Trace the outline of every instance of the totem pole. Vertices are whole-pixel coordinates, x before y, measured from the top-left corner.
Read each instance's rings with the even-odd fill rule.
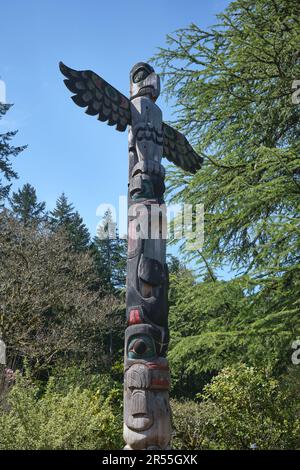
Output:
[[[125,449],[133,450],[148,449],[165,449],[169,447],[171,432],[171,414],[169,404],[170,373],[166,356],[169,338],[168,325],[168,271],[166,263],[166,212],[163,198],[165,189],[164,181],[165,171],[161,163],[162,156],[189,172],[194,173],[201,167],[202,159],[193,149],[183,135],[162,121],[161,109],[155,104],[160,92],[160,79],[149,64],[140,62],[134,66],[130,74],[130,100],[92,71],[76,71],[60,63],[60,71],[68,78],[64,81],[69,90],[75,94],[72,98],[75,103],[81,107],[86,107],[86,114],[97,116],[100,121],[107,121],[108,125],[116,125],[116,130],[123,131],[129,126],[128,242],[128,251],[126,297],[127,323],[125,335],[124,382],[124,431]]]

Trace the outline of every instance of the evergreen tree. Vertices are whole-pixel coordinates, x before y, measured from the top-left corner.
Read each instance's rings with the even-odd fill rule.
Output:
[[[300,294],[300,239],[299,235],[300,207],[300,142],[299,137],[300,107],[295,100],[295,81],[300,77],[300,64],[297,52],[300,29],[298,0],[238,0],[231,3],[223,14],[218,15],[218,25],[206,31],[194,24],[168,37],[168,48],[162,48],[156,58],[166,77],[165,87],[170,96],[177,98],[178,112],[177,125],[205,158],[205,165],[195,176],[189,176],[177,168],[171,171],[168,182],[174,196],[172,202],[203,203],[205,208],[205,243],[202,250],[187,253],[207,271],[207,265],[211,266],[211,273],[224,266],[233,268],[239,275],[232,281],[244,294],[235,299],[230,295],[231,287],[228,283],[211,282],[212,289],[205,288],[195,301],[194,308],[200,317],[203,311],[203,294],[208,295],[204,302],[218,303],[226,296],[230,321],[222,316],[224,322],[219,340],[213,339],[213,333],[219,332],[222,325],[210,323],[210,347],[208,355],[198,346],[205,340],[196,323],[185,333],[191,336],[170,353],[184,364],[188,357],[196,364],[204,354],[210,357],[224,357],[224,346],[232,360],[243,357],[250,362],[268,363],[279,370],[291,362],[291,342],[300,336],[299,304]],[[190,302],[191,290],[202,290],[201,286],[195,286],[182,295],[184,306]],[[221,366],[215,362],[215,370]]]
[[[108,209],[105,213],[101,225],[98,226],[97,235],[93,240],[93,244],[96,254],[97,263],[100,276],[105,280],[107,286],[113,289],[118,288],[122,288],[125,286],[126,276],[127,248],[127,244],[126,240],[120,239],[118,233],[116,224],[113,220],[111,211]]]
[[[51,224],[54,230],[56,230],[62,227],[70,224],[74,213],[74,207],[68,200],[67,196],[63,192],[57,200],[54,210],[50,212],[50,218]]]
[[[193,272],[187,269],[183,269],[170,275],[169,303],[170,307],[169,320],[172,341],[170,345],[169,358],[172,375],[173,393],[179,396],[194,396],[216,372],[229,365],[244,361],[252,361],[255,353],[257,361],[264,364],[273,360],[271,347],[270,356],[261,361],[262,351],[252,335],[245,335],[241,329],[243,322],[243,313],[246,317],[250,307],[248,301],[243,292],[243,286],[239,279],[228,281],[213,280],[210,276],[206,276],[204,281],[198,282]]]
[[[17,131],[0,134],[0,205],[8,195],[10,187],[10,184],[5,184],[10,182],[12,179],[17,178],[17,173],[12,169],[12,165],[10,159],[16,156],[26,148],[26,146],[13,147],[10,143],[11,139],[15,136]],[[0,102],[0,121],[3,117],[11,106]]]
[[[74,245],[76,249],[83,250],[87,248],[89,246],[90,242],[90,236],[89,231],[85,224],[84,225],[83,219],[78,212],[79,211],[75,211],[70,228],[72,235],[72,240],[74,241]]]
[[[20,189],[17,192],[13,192],[12,196],[10,199],[10,203],[13,214],[26,225],[29,223],[38,223],[42,221],[46,220],[45,208],[46,206],[45,202],[37,202],[37,198],[36,191],[34,187],[27,183]]]
[[[50,225],[53,231],[65,230],[67,234],[73,249],[77,251],[83,250],[88,248],[90,241],[90,237],[88,229],[84,223],[82,218],[77,211],[74,210],[74,206],[68,202],[67,196],[63,192],[56,202],[56,206],[53,211],[50,212]]]
[[[179,273],[183,270],[185,270],[185,266],[183,262],[176,256],[171,254],[167,254],[167,262],[169,274],[175,274]]]

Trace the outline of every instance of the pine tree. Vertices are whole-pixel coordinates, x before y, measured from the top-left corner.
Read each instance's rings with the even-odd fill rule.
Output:
[[[63,192],[56,202],[56,205],[53,211],[50,212],[50,218],[51,224],[54,230],[56,230],[63,226],[70,224],[74,213],[74,207],[68,200],[67,196]]]
[[[67,232],[72,248],[76,251],[80,251],[88,248],[90,241],[90,237],[88,229],[84,223],[82,218],[77,211],[74,210],[74,206],[68,202],[68,199],[64,193],[63,192],[56,202],[56,206],[53,211],[50,212],[50,225],[53,231],[65,230]]]
[[[45,208],[46,206],[45,202],[37,202],[37,198],[36,191],[34,187],[27,183],[20,189],[16,192],[13,192],[12,196],[10,199],[10,205],[13,213],[25,226],[29,223],[38,223],[46,220]]]
[[[5,183],[17,178],[17,173],[12,169],[12,165],[10,159],[16,156],[26,148],[26,146],[13,147],[10,143],[11,139],[16,135],[17,131],[0,134],[0,205],[8,195],[10,187],[10,184]],[[0,102],[0,121],[3,117],[11,106]]]
[[[92,242],[95,250],[98,268],[100,276],[105,280],[106,285],[112,289],[119,288],[125,287],[126,275],[127,249],[127,244],[125,240],[119,238],[118,232],[116,224],[113,220],[111,211],[108,209],[103,216],[103,220],[97,231],[97,235]]]
[[[72,218],[72,222],[70,226],[70,232],[72,241],[76,250],[83,250],[88,248],[90,243],[90,236],[89,231],[85,224],[84,225],[83,219],[78,212],[79,211],[75,211]]]

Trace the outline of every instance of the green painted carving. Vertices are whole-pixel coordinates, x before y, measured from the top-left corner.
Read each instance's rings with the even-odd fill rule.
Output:
[[[129,340],[128,350],[127,354],[129,359],[149,359],[155,357],[156,355],[155,343],[151,337],[147,335],[135,335]]]

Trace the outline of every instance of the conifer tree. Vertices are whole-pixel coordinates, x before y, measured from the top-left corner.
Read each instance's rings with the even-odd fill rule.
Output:
[[[8,196],[10,185],[9,183],[14,179],[17,178],[17,173],[13,170],[11,161],[11,157],[15,157],[27,147],[25,146],[19,146],[15,147],[11,145],[10,140],[16,135],[17,131],[11,131],[4,133],[0,134],[0,205],[3,204],[4,199]],[[4,117],[11,106],[0,102],[0,120]]]
[[[74,207],[68,200],[67,196],[63,192],[57,200],[55,208],[50,213],[50,218],[51,224],[54,229],[57,229],[63,226],[70,224],[74,213]]]
[[[125,240],[119,238],[118,232],[116,224],[113,220],[111,211],[108,209],[104,214],[102,222],[98,227],[97,234],[93,241],[94,248],[96,251],[97,263],[100,275],[104,277],[107,285],[113,289],[125,287],[126,274],[127,244]]]
[[[216,311],[214,305],[225,304],[227,313],[216,321],[209,322],[210,332],[204,337],[193,319],[189,324],[189,336],[170,353],[174,361],[181,359],[183,367],[193,369],[207,351],[208,357],[223,358],[267,364],[282,371],[291,362],[291,342],[300,337],[299,303],[300,295],[300,239],[299,235],[300,207],[300,142],[299,138],[300,107],[299,92],[296,88],[300,75],[298,44],[300,29],[298,0],[238,0],[232,2],[218,17],[217,25],[205,30],[194,23],[167,37],[168,47],[161,48],[156,58],[164,73],[167,93],[177,100],[177,125],[204,157],[204,167],[191,177],[178,169],[171,170],[168,182],[174,196],[172,202],[203,203],[205,210],[205,242],[202,250],[186,252],[190,257],[207,271],[207,263],[213,273],[224,267],[237,273],[232,285],[213,281],[201,289],[197,286],[182,293],[182,305],[188,304],[195,288],[194,308],[201,319],[203,303],[207,303],[208,311]],[[237,286],[244,295],[234,298],[231,294]],[[217,360],[209,366],[216,370],[225,364]],[[195,295],[202,290],[201,298]]]
[[[53,211],[50,212],[50,225],[53,231],[63,230],[67,232],[72,248],[76,251],[87,249],[89,246],[90,241],[90,237],[88,229],[84,223],[82,218],[77,211],[75,211],[74,207],[68,200],[67,196],[64,193],[57,199],[56,206]]]
[[[13,213],[25,226],[29,223],[38,223],[42,221],[46,220],[45,208],[46,206],[45,202],[38,202],[35,188],[28,183],[16,192],[13,192],[12,196],[10,199],[10,205]]]
[[[89,231],[85,224],[84,225],[83,219],[78,212],[79,211],[75,211],[72,218],[72,222],[70,226],[70,230],[71,238],[74,244],[74,247],[78,250],[83,250],[88,248],[90,243],[90,236]]]

